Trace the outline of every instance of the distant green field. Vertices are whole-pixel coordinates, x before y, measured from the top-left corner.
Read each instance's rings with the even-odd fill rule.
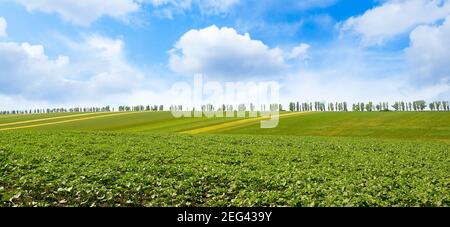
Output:
[[[174,118],[170,112],[139,112],[119,113],[115,113],[97,113],[80,116],[65,113],[48,116],[44,115],[29,117],[31,116],[16,117],[10,120],[4,122],[10,125],[2,125],[3,122],[0,121],[0,130],[7,129],[16,130],[15,127],[34,126],[26,129],[39,130],[90,131],[116,131],[139,132],[175,132],[208,126],[225,122],[237,120],[234,118]],[[35,122],[30,122],[20,123],[23,121],[36,120],[43,119],[43,121]],[[63,118],[53,119],[56,117],[65,117]],[[14,121],[18,124],[11,125]]]
[[[271,135],[322,136],[368,137],[375,138],[389,138],[412,139],[432,139],[437,140],[450,141],[450,112],[368,112],[364,113],[358,112],[328,112],[324,113],[315,113],[286,118],[281,120],[277,128],[269,129],[261,129],[257,124],[218,131],[215,133],[236,134]]]
[[[207,133],[224,134],[280,135],[312,136],[357,137],[386,138],[414,139],[450,141],[450,112],[368,112],[364,113],[358,112],[328,112],[324,113],[309,113],[281,118],[278,127],[271,129],[261,129],[258,121],[211,131]],[[133,112],[129,113],[97,113],[84,115],[74,114],[31,115],[0,118],[0,130],[9,129],[17,130],[16,126],[23,130],[53,130],[76,131],[110,131],[133,132],[153,132],[164,133],[179,132],[218,125],[223,123],[237,121],[242,118],[174,118],[170,112]]]
[[[450,112],[315,113],[283,114],[278,127],[273,129],[260,129],[259,120],[250,121],[240,118],[173,118],[170,112],[113,112],[115,113],[19,115],[0,116],[0,206],[450,206]],[[201,134],[190,135],[191,130]]]
[[[79,115],[75,113],[52,113],[50,114],[43,114],[23,115],[0,115],[0,126],[3,124],[9,123],[22,121],[33,120],[58,117],[65,116]]]

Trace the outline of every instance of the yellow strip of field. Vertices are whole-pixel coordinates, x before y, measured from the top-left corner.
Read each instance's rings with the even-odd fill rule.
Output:
[[[98,113],[87,113],[83,114],[78,114],[62,116],[56,117],[44,118],[32,120],[20,121],[15,122],[7,123],[0,124],[0,127],[5,126],[15,125],[28,123],[39,122],[48,120],[61,119],[75,117],[91,115],[96,114],[100,114]]]
[[[119,113],[107,114],[98,116],[94,116],[90,117],[73,119],[60,121],[54,122],[45,123],[37,124],[22,126],[7,128],[0,129],[0,131],[5,131],[10,130],[21,129],[38,127],[43,126],[59,124],[72,122],[81,121],[99,118],[109,117],[123,115],[137,113],[143,113],[141,112],[125,112],[123,113]],[[54,118],[49,118],[52,119],[56,119]]]
[[[259,121],[266,120],[270,119],[270,116],[260,116],[262,117],[252,118],[248,118],[240,120],[233,121],[205,127],[201,128],[194,129],[181,132],[179,133],[193,135],[203,133],[220,130],[237,127],[245,125],[247,125],[259,122]],[[279,114],[280,119],[283,118],[300,115],[302,114],[306,114],[308,112],[298,112],[294,113]]]

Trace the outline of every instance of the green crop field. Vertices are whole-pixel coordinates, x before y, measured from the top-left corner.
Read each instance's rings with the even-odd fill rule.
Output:
[[[117,131],[140,132],[174,132],[204,127],[210,125],[218,124],[224,122],[235,120],[234,118],[174,118],[170,112],[127,112],[123,113],[100,113],[75,115],[63,113],[54,115],[50,117],[43,115],[39,117],[30,118],[29,116],[10,118],[3,125],[0,117],[0,130],[11,130],[24,129],[57,131],[61,130],[82,131]],[[30,122],[30,119],[35,121]]]
[[[321,113],[306,114],[298,117],[292,117],[281,120],[278,127],[271,129],[262,129],[256,124],[249,126],[230,129],[225,129],[217,132],[231,134],[247,134],[270,135],[326,136],[364,137],[379,138],[418,139],[427,140],[429,139],[446,141],[450,141],[450,113],[446,112],[347,112],[325,112]]]
[[[238,118],[173,118],[169,112],[118,112],[112,113],[77,114],[25,115],[0,116],[0,206],[450,206],[450,112],[303,113],[281,116],[279,127],[273,129],[259,129],[259,121],[244,121]],[[190,134],[194,129],[202,133]]]

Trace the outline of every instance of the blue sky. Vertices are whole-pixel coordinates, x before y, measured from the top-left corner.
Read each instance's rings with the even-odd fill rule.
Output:
[[[285,45],[295,45],[299,42],[318,42],[329,41],[336,38],[336,32],[333,28],[334,24],[351,16],[360,14],[371,8],[375,3],[369,0],[357,4],[353,1],[330,1],[324,6],[320,3],[315,4],[311,3],[307,8],[291,9],[290,6],[295,5],[296,0],[288,3],[277,1],[242,1],[228,11],[217,15],[205,15],[195,6],[184,12],[180,12],[171,18],[158,15],[158,10],[150,5],[143,5],[139,11],[129,16],[125,22],[105,16],[93,22],[88,26],[78,26],[62,19],[55,13],[44,13],[37,10],[29,12],[23,6],[12,1],[3,1],[0,10],[1,17],[8,18],[9,27],[8,32],[10,37],[23,42],[45,43],[52,39],[54,35],[59,34],[70,37],[79,37],[83,34],[90,33],[95,33],[114,38],[120,37],[126,42],[128,55],[138,64],[159,63],[167,63],[167,50],[171,49],[173,45],[183,34],[191,29],[200,29],[213,25],[231,27],[242,33],[249,32],[254,39],[261,40],[268,45],[272,46]],[[52,53],[64,52],[62,49],[48,47],[47,50]],[[290,28],[294,28],[286,32],[283,27]],[[276,27],[279,31],[269,30]]]
[[[91,0],[0,0],[0,109],[23,108],[43,106],[100,105],[166,103],[171,99],[167,91],[174,82],[187,79],[195,73],[202,73],[217,81],[251,80],[255,81],[276,80],[282,84],[282,97],[285,102],[292,100],[319,101],[385,101],[424,99],[448,99],[450,95],[450,34],[450,2],[446,0],[324,0],[285,1],[269,0]]]

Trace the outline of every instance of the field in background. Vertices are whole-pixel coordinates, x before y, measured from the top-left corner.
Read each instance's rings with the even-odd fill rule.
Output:
[[[13,119],[8,119],[8,125],[3,125],[0,117],[0,130],[11,130],[23,129],[42,130],[48,130],[57,131],[61,130],[78,131],[117,131],[140,132],[174,132],[192,129],[217,124],[224,122],[237,120],[233,118],[174,118],[170,112],[115,112],[113,113],[96,113],[88,115],[76,115],[64,113],[57,114],[50,118],[45,115],[35,116],[31,119],[42,119],[42,121],[36,122],[27,122],[31,116],[17,117]],[[15,122],[15,125],[10,124]]]
[[[0,116],[0,206],[450,206],[450,112],[330,113],[308,113],[281,117],[278,129],[259,129],[259,121],[244,121],[238,118],[186,118],[174,119],[169,112],[130,112],[122,113],[28,115]],[[193,130],[201,134],[190,135]]]
[[[315,136],[361,137],[380,138],[417,139],[428,140],[430,139],[450,142],[450,112],[346,112],[326,112],[324,113],[315,113],[282,119],[278,127],[271,129],[262,129],[257,125],[222,130],[215,132],[230,134],[280,135]]]
[[[100,131],[145,132],[167,133],[178,132],[188,133],[193,130],[194,134],[203,133],[228,134],[273,135],[320,136],[355,137],[413,139],[450,141],[450,112],[334,112],[316,113],[312,112],[300,113],[282,113],[279,126],[272,129],[260,129],[260,119],[248,118],[174,118],[170,112],[115,112],[113,113],[69,114],[68,113],[44,115],[20,115],[0,117],[0,130],[29,130]]]

